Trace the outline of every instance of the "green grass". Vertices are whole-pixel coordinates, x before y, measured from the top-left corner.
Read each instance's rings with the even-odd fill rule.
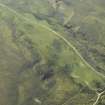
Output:
[[[40,22],[35,19],[30,19],[26,16],[22,15],[18,12],[16,10],[1,4],[0,7],[0,59],[0,93],[1,91],[0,100],[0,105],[35,105],[39,104],[33,100],[37,98],[41,101],[42,105],[67,105],[71,104],[76,105],[81,105],[85,104],[86,98],[89,103],[88,105],[92,105],[94,101],[90,102],[90,98],[91,96],[95,102],[95,90],[101,88],[103,88],[105,79],[104,76],[101,75],[93,70],[95,68],[93,68],[86,62],[85,61],[72,44],[64,37],[60,36],[60,34],[50,28],[50,25],[46,22],[44,23],[40,21]],[[51,71],[49,70],[53,70],[53,75],[52,73],[50,77],[43,77],[45,76]],[[72,100],[72,103],[68,100],[73,97],[74,97],[76,96],[77,97]],[[85,88],[87,88],[86,92],[80,91],[84,89]],[[91,92],[89,94],[90,96],[87,95],[90,89]],[[86,97],[83,99],[78,97]],[[96,86],[98,82],[99,86]],[[79,95],[76,94],[79,93]]]

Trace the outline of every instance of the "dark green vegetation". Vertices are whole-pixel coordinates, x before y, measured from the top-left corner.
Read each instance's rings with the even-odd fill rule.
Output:
[[[105,0],[0,0],[0,105],[105,105],[105,14],[105,6]]]

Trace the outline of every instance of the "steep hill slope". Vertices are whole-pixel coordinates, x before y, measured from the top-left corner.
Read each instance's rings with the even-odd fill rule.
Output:
[[[68,37],[69,33],[69,30],[73,35],[72,30],[64,29],[68,27],[67,21],[60,23],[59,15],[54,17],[50,13],[50,9],[55,15],[54,11],[58,9],[54,3],[51,7],[49,3],[53,3],[46,0],[41,1],[33,0],[20,1],[16,0],[12,1],[12,0],[9,1],[5,0],[0,0],[0,59],[0,105],[59,105],[71,105],[69,104],[76,105],[95,105],[99,103],[99,105],[104,104],[104,98],[105,76],[99,71],[97,72],[93,67],[89,65],[79,53],[76,49],[77,48],[79,49],[78,44],[77,38],[75,38],[72,35],[70,40]],[[76,31],[80,30],[80,27],[71,28]],[[64,2],[70,5],[69,0]],[[90,17],[85,20],[91,20]],[[71,12],[72,16],[75,13]],[[74,4],[79,2],[77,0]],[[81,52],[83,52],[87,50],[82,50]],[[100,96],[99,93],[103,93]],[[75,22],[78,19],[74,20]],[[76,48],[73,45],[77,46]],[[54,24],[51,23],[54,22]]]

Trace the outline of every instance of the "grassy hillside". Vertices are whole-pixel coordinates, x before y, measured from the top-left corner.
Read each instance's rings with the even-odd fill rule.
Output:
[[[0,62],[0,105],[99,105],[105,105],[104,94],[105,83],[104,66],[104,24],[104,16],[101,16],[101,11],[103,14],[104,1],[98,2],[98,0],[87,1],[83,0],[79,1],[80,0],[71,1],[73,0],[67,0],[54,2],[49,0],[29,0],[31,1],[25,0],[21,1],[17,0],[0,0]]]
[[[97,71],[105,74],[105,50],[105,31],[104,33],[105,27],[105,19],[104,12],[105,6],[104,8],[105,2],[104,0],[87,0],[89,1],[83,0],[42,0],[44,1],[38,0],[33,0],[29,1],[27,0],[23,1],[19,0],[8,0],[10,1],[4,0],[0,0],[1,2],[14,10],[20,13],[24,16],[29,18],[31,20],[36,20],[41,21],[44,25],[49,24],[51,28],[56,31],[61,33],[66,38],[75,45],[79,52],[80,51],[82,55],[88,63],[94,67]]]

